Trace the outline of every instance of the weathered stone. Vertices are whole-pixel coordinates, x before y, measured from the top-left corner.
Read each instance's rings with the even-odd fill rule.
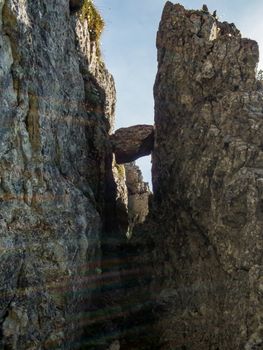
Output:
[[[113,159],[113,175],[117,190],[116,202],[117,212],[116,218],[118,222],[118,225],[122,232],[129,238],[131,237],[133,230],[135,226],[144,222],[149,212],[148,207],[149,197],[151,193],[149,187],[148,183],[144,182],[143,179],[142,174],[138,166],[134,163],[118,164]]]
[[[263,347],[263,332],[261,287],[263,276],[262,200],[263,168],[262,142],[263,136],[263,93],[257,90],[255,70],[258,59],[258,46],[255,41],[243,39],[233,24],[220,23],[211,15],[202,11],[186,11],[183,6],[169,2],[165,6],[157,37],[158,57],[158,72],[154,89],[156,138],[153,154],[153,175],[154,199],[149,236],[148,241],[155,241],[149,260],[153,262],[154,268],[151,290],[156,299],[157,316],[155,330],[160,336],[158,349],[189,349],[193,350],[208,349],[254,349]]]
[[[65,350],[77,348],[108,349],[191,349],[250,350],[263,347],[262,295],[263,287],[263,204],[263,89],[255,77],[255,68],[258,61],[258,47],[254,41],[242,38],[234,24],[221,23],[205,9],[201,11],[186,11],[182,5],[166,3],[157,38],[158,56],[158,72],[155,85],[155,126],[143,125],[120,129],[110,138],[114,123],[115,95],[114,82],[101,59],[97,41],[92,37],[87,18],[69,14],[69,1],[0,0],[0,107],[0,287],[0,348],[16,350],[55,348]],[[149,189],[142,179],[139,169],[133,164],[115,164],[112,146],[118,163],[126,163],[153,152],[153,181],[154,195],[148,212]],[[125,239],[129,225],[133,233],[130,240]],[[70,6],[80,6],[80,2],[71,1]]]
[[[105,226],[106,208],[112,206],[113,192],[106,198],[105,192],[109,182],[115,190],[111,167],[111,150],[108,138],[114,111],[115,93],[113,80],[98,55],[95,42],[91,42],[87,29],[88,23],[75,17],[69,17],[69,1],[0,0],[0,78],[1,82],[0,99],[0,171],[1,175],[0,190],[0,349],[73,349],[95,322],[96,300],[100,287],[103,226]],[[96,103],[91,103],[90,95],[96,95]]]
[[[117,164],[114,158],[113,165],[113,174],[114,178],[117,188],[116,204],[117,210],[117,216],[118,224],[121,229],[122,232],[125,236],[127,233],[129,224],[128,213],[128,191],[126,183],[126,173],[125,168],[123,164]]]
[[[118,129],[111,137],[111,141],[113,146],[113,150],[116,158],[116,162],[120,164],[132,162],[141,157],[151,154],[153,149],[154,139],[154,130],[153,126],[149,125],[138,125],[130,127]]]
[[[113,342],[108,349],[109,350],[120,350],[120,344],[118,340],[117,340]]]
[[[209,13],[209,12],[208,8],[206,4],[205,3],[202,7],[202,11],[206,12],[204,13]]]
[[[132,234],[133,230],[135,226],[144,222],[148,214],[149,210],[149,197],[151,193],[149,187],[148,183],[144,182],[143,179],[142,174],[138,166],[135,165],[135,163],[129,163],[125,165],[126,179],[126,184],[128,191],[128,205],[129,227],[129,238]]]

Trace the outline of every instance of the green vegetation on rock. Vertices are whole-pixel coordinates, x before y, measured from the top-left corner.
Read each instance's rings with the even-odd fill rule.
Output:
[[[83,6],[82,7],[79,12],[80,12],[80,20],[82,21],[86,20],[88,21],[90,36],[91,34],[91,40],[94,41],[98,42],[100,38],[102,32],[104,28],[104,22],[93,2],[93,0],[84,0]]]
[[[116,163],[115,165],[119,176],[122,178],[126,177],[125,176],[125,168],[123,164],[120,164]]]

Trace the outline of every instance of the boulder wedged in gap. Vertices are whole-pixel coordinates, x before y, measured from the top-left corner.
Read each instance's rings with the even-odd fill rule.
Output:
[[[116,162],[120,164],[132,162],[141,157],[145,156],[150,155],[153,149],[154,141],[154,127],[151,125],[136,125],[130,127],[118,129],[111,137],[111,141],[113,146],[113,150],[116,158]]]

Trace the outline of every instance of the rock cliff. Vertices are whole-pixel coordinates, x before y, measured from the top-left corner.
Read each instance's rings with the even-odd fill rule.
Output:
[[[154,90],[155,100],[155,126],[141,125],[118,130],[113,134],[115,95],[114,83],[101,58],[99,42],[103,21],[90,0],[62,0],[58,2],[47,0],[0,0],[0,287],[0,349],[25,350],[43,349],[148,350],[263,349],[262,295],[263,291],[263,215],[263,104],[262,83],[256,80],[255,71],[258,60],[257,42],[242,38],[234,24],[222,23],[204,7],[201,11],[185,10],[183,6],[169,2],[165,6],[157,37],[158,69]],[[152,152],[153,196],[142,179],[140,171],[131,161]]]
[[[258,46],[255,41],[242,38],[234,24],[221,23],[207,11],[185,10],[183,6],[169,2],[165,6],[157,37],[158,59],[158,72],[154,88],[155,102],[155,144],[153,154],[153,178],[154,200],[151,218],[154,231],[150,235],[155,247],[152,254],[154,276],[151,287],[158,311],[156,318],[156,329],[160,335],[159,349],[249,349],[263,348],[262,297],[263,246],[262,197],[263,165],[262,141],[263,135],[263,95],[254,73],[258,62]]]
[[[78,13],[71,15],[68,0],[54,2],[46,0],[38,1],[0,0],[0,75],[1,85],[0,104],[1,126],[0,164],[1,172],[0,197],[1,218],[0,233],[0,349],[70,349],[79,348],[87,328],[91,328],[98,315],[96,300],[93,296],[101,288],[102,254],[103,237],[110,216],[109,207],[114,218],[113,202],[115,186],[111,172],[111,149],[108,137],[112,124],[115,101],[114,81],[98,55],[98,45],[95,38],[91,38],[91,31],[87,19]]]

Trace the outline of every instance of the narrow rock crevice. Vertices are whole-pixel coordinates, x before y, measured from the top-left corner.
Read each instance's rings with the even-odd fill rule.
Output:
[[[85,0],[37,1],[0,0],[0,51],[1,77],[5,85],[0,94],[1,137],[0,150],[0,269],[0,348],[16,350],[37,349],[149,350],[186,349],[197,350],[206,349],[251,350],[262,346],[262,289],[263,271],[262,248],[263,154],[262,150],[263,128],[263,95],[255,76],[255,68],[258,61],[258,45],[253,40],[243,39],[234,24],[222,23],[204,7],[202,11],[188,10],[178,4],[166,3],[157,35],[158,70],[154,88],[155,104],[155,125],[137,125],[113,131],[116,94],[113,78],[103,63],[99,46],[99,39],[104,22],[91,2]],[[133,161],[145,155],[152,155],[153,195]]]

